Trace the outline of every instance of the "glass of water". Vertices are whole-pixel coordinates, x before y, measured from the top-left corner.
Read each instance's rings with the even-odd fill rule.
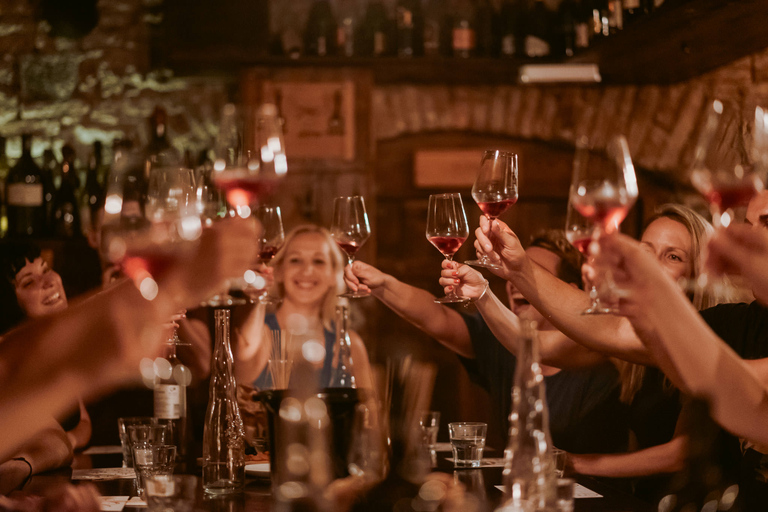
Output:
[[[134,461],[134,467],[136,472],[137,492],[142,499],[146,499],[145,492],[146,479],[152,476],[165,475],[169,476],[173,474],[176,452],[176,446],[170,445],[142,443],[135,443],[132,448]]]
[[[487,424],[480,422],[455,422],[449,424],[449,435],[454,457],[454,463],[455,467],[480,467],[486,442]]]
[[[145,491],[147,504],[149,512],[164,512],[168,511],[179,512],[193,512],[198,484],[197,476],[190,475],[163,475],[147,476],[145,483]]]

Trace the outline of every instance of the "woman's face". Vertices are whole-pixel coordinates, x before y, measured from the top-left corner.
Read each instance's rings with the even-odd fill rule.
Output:
[[[692,239],[690,233],[684,225],[670,218],[662,217],[652,222],[646,229],[642,236],[641,241],[642,246],[657,257],[667,273],[675,280],[685,277],[691,277],[693,262],[696,255],[692,254]]]
[[[59,274],[49,268],[47,263],[43,259],[38,257],[32,262],[27,261],[26,265],[16,274],[14,281],[15,292],[18,303],[27,316],[31,318],[36,318],[65,309],[67,305],[67,298]]]
[[[283,283],[286,298],[298,304],[311,305],[320,305],[329,289],[333,288],[336,283],[331,250],[325,236],[319,233],[305,233],[295,236],[285,250],[285,254],[276,278]]]

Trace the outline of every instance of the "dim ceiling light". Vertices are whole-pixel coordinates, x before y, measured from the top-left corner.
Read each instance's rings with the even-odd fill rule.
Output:
[[[597,64],[532,64],[521,66],[519,70],[519,81],[526,84],[543,83],[556,83],[585,82],[594,83],[601,82],[601,76]]]

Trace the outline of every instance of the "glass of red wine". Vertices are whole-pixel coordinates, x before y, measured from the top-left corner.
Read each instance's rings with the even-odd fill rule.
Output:
[[[585,138],[578,141],[574,159],[573,174],[569,197],[569,204],[572,209],[590,222],[592,227],[592,239],[597,239],[601,233],[611,233],[617,231],[638,196],[638,190],[636,178],[626,139],[620,135],[610,138],[604,151],[594,150]],[[596,268],[596,292],[591,306],[585,310],[582,314],[596,314],[615,313],[615,308],[595,302],[597,297],[607,303],[616,301],[617,291],[610,275]],[[589,242],[573,234],[568,235],[569,226],[565,234],[574,238],[573,244],[578,247],[577,243],[588,248]]]
[[[448,261],[452,261],[454,255],[466,240],[469,234],[466,216],[460,193],[449,193],[430,195],[428,206],[426,234],[427,240],[435,246]],[[438,303],[455,303],[468,302],[469,298],[459,296],[452,290],[443,297],[434,300]]]
[[[482,156],[479,173],[472,188],[472,196],[489,221],[497,218],[506,210],[518,201],[518,159],[516,154],[497,150],[487,150]],[[470,265],[492,269],[500,269],[501,267],[491,262],[485,254],[479,259],[464,262]]]
[[[202,233],[202,224],[194,201],[195,190],[192,170],[178,167],[156,168],[151,169],[147,183],[143,158],[137,153],[127,153],[115,162],[107,185],[102,232],[102,253],[110,263],[119,265],[123,273],[131,278],[143,296],[148,300],[153,300],[158,292],[157,278],[163,275],[171,265],[186,256]]]
[[[591,243],[594,230],[593,224],[576,210],[570,200],[569,200],[566,218],[565,234],[567,239],[585,258],[589,258],[589,246]],[[604,313],[611,313],[612,309],[606,307],[601,303],[597,288],[594,284],[591,284],[589,293],[591,304],[583,314],[594,314],[600,311]]]
[[[340,248],[347,254],[349,266],[353,263],[357,252],[370,236],[371,232],[363,196],[345,196],[335,198],[334,203],[333,223],[331,229],[331,235]],[[339,296],[351,298],[357,298],[370,296],[370,292],[349,291]]]
[[[743,222],[748,204],[753,197],[764,188],[765,163],[768,156],[768,128],[765,110],[756,107],[753,135],[750,148],[748,139],[744,137],[746,124],[741,109],[734,105],[727,105],[717,99],[707,106],[707,119],[694,151],[694,158],[690,171],[690,181],[708,202],[715,230],[724,228],[735,222]],[[726,292],[731,289],[734,283],[702,272],[693,283],[685,283],[689,291],[702,291],[707,289],[715,293]]]
[[[285,237],[280,206],[260,205],[256,210],[255,215],[261,225],[261,233],[259,238],[260,246],[259,250],[258,263],[268,265],[278,252],[284,243]],[[263,277],[258,276],[254,273],[251,280],[247,279],[248,285],[258,291],[258,300],[263,304],[276,304],[280,302],[280,298],[268,294],[266,285],[266,281]]]

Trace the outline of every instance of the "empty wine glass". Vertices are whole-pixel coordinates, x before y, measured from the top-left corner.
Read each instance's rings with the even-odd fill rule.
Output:
[[[353,263],[357,252],[370,236],[371,231],[363,197],[359,196],[335,197],[333,220],[331,235],[340,248],[347,254],[349,266]],[[368,297],[370,292],[350,291],[340,296],[351,298]]]
[[[574,160],[573,175],[569,197],[569,202],[573,209],[591,222],[593,229],[593,239],[597,239],[601,233],[611,233],[617,231],[621,223],[638,196],[638,190],[636,178],[626,139],[622,136],[614,136],[609,140],[604,152],[592,150],[585,138],[578,141]],[[597,269],[598,274],[596,284],[600,298],[610,297],[617,292],[610,275]],[[616,309],[607,307],[599,308],[589,307],[583,314],[613,313]]]
[[[469,234],[466,216],[460,193],[442,194],[430,195],[429,199],[427,219],[426,238],[431,243],[443,254],[446,260],[452,261],[454,255],[466,240]],[[448,294],[434,301],[438,303],[448,303],[467,302],[470,298],[458,296],[453,288]]]
[[[516,154],[497,150],[488,150],[482,156],[479,173],[472,188],[472,196],[489,221],[493,221],[518,201],[518,167]],[[502,269],[499,265],[492,263],[484,253],[480,259],[467,261],[465,263],[475,266],[493,269]]]

